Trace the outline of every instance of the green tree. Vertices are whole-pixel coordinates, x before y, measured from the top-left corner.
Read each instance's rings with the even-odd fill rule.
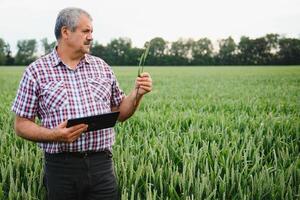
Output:
[[[279,49],[278,55],[280,60],[280,64],[291,65],[299,65],[300,63],[300,41],[299,39],[289,38],[283,38],[279,40],[279,45],[280,51]]]
[[[150,40],[150,44],[149,53],[147,59],[145,63],[147,65],[158,65],[156,66],[162,65],[166,65],[166,52],[168,51],[167,47],[167,43],[164,39],[160,37],[157,37]],[[149,44],[149,42],[146,42],[144,46],[146,48]]]
[[[15,59],[15,64],[20,65],[27,65],[34,61],[36,58],[35,54],[37,50],[37,43],[35,39],[30,39],[32,40],[20,40],[17,42],[17,46],[18,50]]]
[[[1,37],[0,40],[0,65],[4,65],[6,63],[5,50],[5,42]]]
[[[105,46],[98,43],[97,41],[93,43],[93,45],[91,49],[91,54],[100,57],[111,65],[130,65],[134,66],[138,65],[139,59],[139,58],[143,52],[143,50],[139,48],[132,48],[130,43],[129,47],[123,48],[123,52],[117,49],[123,46],[124,47],[123,45],[118,45],[121,44],[119,43],[124,44],[123,40],[122,42],[118,41],[120,40],[119,38],[117,43],[117,41],[111,41],[114,43],[110,43],[109,48]],[[122,57],[127,59],[126,60],[122,60],[121,61]],[[115,58],[119,58],[116,62]],[[127,55],[122,55],[125,54]]]
[[[192,50],[192,46],[194,42],[192,39],[180,39],[176,41],[171,43],[170,54],[170,60],[167,62],[171,65],[188,65],[191,60]]]
[[[265,37],[266,43],[267,41],[267,45],[266,60],[267,64],[278,64],[278,60],[279,44],[279,35],[277,34],[267,34]]]
[[[139,48],[134,47],[136,48],[131,48],[129,52],[128,53],[128,61],[127,63],[128,65],[137,66],[139,62],[139,60],[141,56],[144,51],[143,49]]]
[[[91,54],[95,56],[97,56],[105,60],[108,60],[106,59],[107,57],[107,53],[106,53],[107,51],[105,46],[100,44],[96,41],[97,42],[93,42],[93,44],[91,48]]]
[[[197,41],[194,42],[192,46],[192,64],[195,65],[209,65],[213,64],[213,46],[211,42],[208,38],[202,38]]]
[[[43,38],[42,40],[41,38],[42,48],[43,46],[44,55],[48,54],[55,48],[56,44],[56,43],[55,41],[50,43],[48,43],[48,39],[47,38]]]
[[[253,63],[257,65],[263,65],[268,64],[269,52],[268,46],[268,42],[267,42],[265,37],[261,37],[253,40],[251,40],[252,44],[252,53]]]
[[[130,51],[132,47],[132,43],[130,39],[128,38],[117,38],[119,39],[114,39],[108,44],[106,48],[107,52],[107,61],[115,65],[127,65],[129,62],[129,58],[128,56]]]
[[[249,65],[260,65],[275,64],[276,56],[276,52],[278,48],[278,36],[274,34],[270,34],[263,37],[258,38],[254,39],[250,39],[249,37],[242,36],[238,46],[239,52],[239,60],[240,64]]]
[[[220,40],[219,43],[219,52],[217,56],[218,64],[225,65],[231,65],[236,64],[237,44],[236,46],[236,44],[232,37],[228,37],[228,38]]]
[[[5,60],[5,62],[6,60],[5,65],[10,65],[8,66],[14,65],[15,61],[14,56],[13,58],[9,43],[6,43],[5,47],[4,51],[5,49],[5,58],[6,56]]]
[[[252,49],[253,49],[251,41],[249,37],[243,36],[242,36],[238,45],[239,55],[238,54],[239,59],[238,62],[243,65],[247,65],[251,64],[252,60]]]
[[[278,52],[279,48],[279,35],[277,34],[267,34],[265,37],[266,40],[268,44],[267,43],[268,49],[270,52],[274,52],[274,53]]]

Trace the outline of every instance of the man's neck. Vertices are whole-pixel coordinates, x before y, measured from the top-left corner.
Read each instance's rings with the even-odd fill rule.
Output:
[[[63,63],[67,65],[69,67],[73,69],[75,69],[78,64],[80,61],[84,56],[84,54],[81,54],[77,52],[74,52],[74,50],[70,48],[66,45],[62,44],[59,43],[57,47],[57,52],[59,56]]]

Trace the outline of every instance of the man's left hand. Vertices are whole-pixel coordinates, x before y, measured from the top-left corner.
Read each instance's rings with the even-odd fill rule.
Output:
[[[140,77],[137,77],[136,79],[135,88],[138,89],[138,95],[142,95],[141,96],[152,91],[152,80],[150,74],[146,72],[142,72],[144,73],[141,73]]]

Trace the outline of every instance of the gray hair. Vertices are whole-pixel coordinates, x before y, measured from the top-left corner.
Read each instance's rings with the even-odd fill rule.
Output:
[[[91,15],[90,17],[89,13],[82,9],[73,7],[69,7],[71,8],[66,8],[60,11],[57,17],[54,31],[56,39],[59,40],[61,37],[61,29],[64,25],[72,31],[75,31],[78,24],[79,17],[83,14],[87,16],[90,20],[92,20]]]

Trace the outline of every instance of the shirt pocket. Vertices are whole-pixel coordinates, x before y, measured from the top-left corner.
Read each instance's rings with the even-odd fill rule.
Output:
[[[68,103],[68,97],[64,82],[62,81],[54,82],[56,81],[50,81],[44,85],[42,89],[42,96],[45,107],[51,111],[55,111],[60,110],[66,107]]]
[[[100,102],[110,106],[111,93],[112,83],[110,79],[106,78],[88,78],[88,82],[93,98],[96,103]]]

